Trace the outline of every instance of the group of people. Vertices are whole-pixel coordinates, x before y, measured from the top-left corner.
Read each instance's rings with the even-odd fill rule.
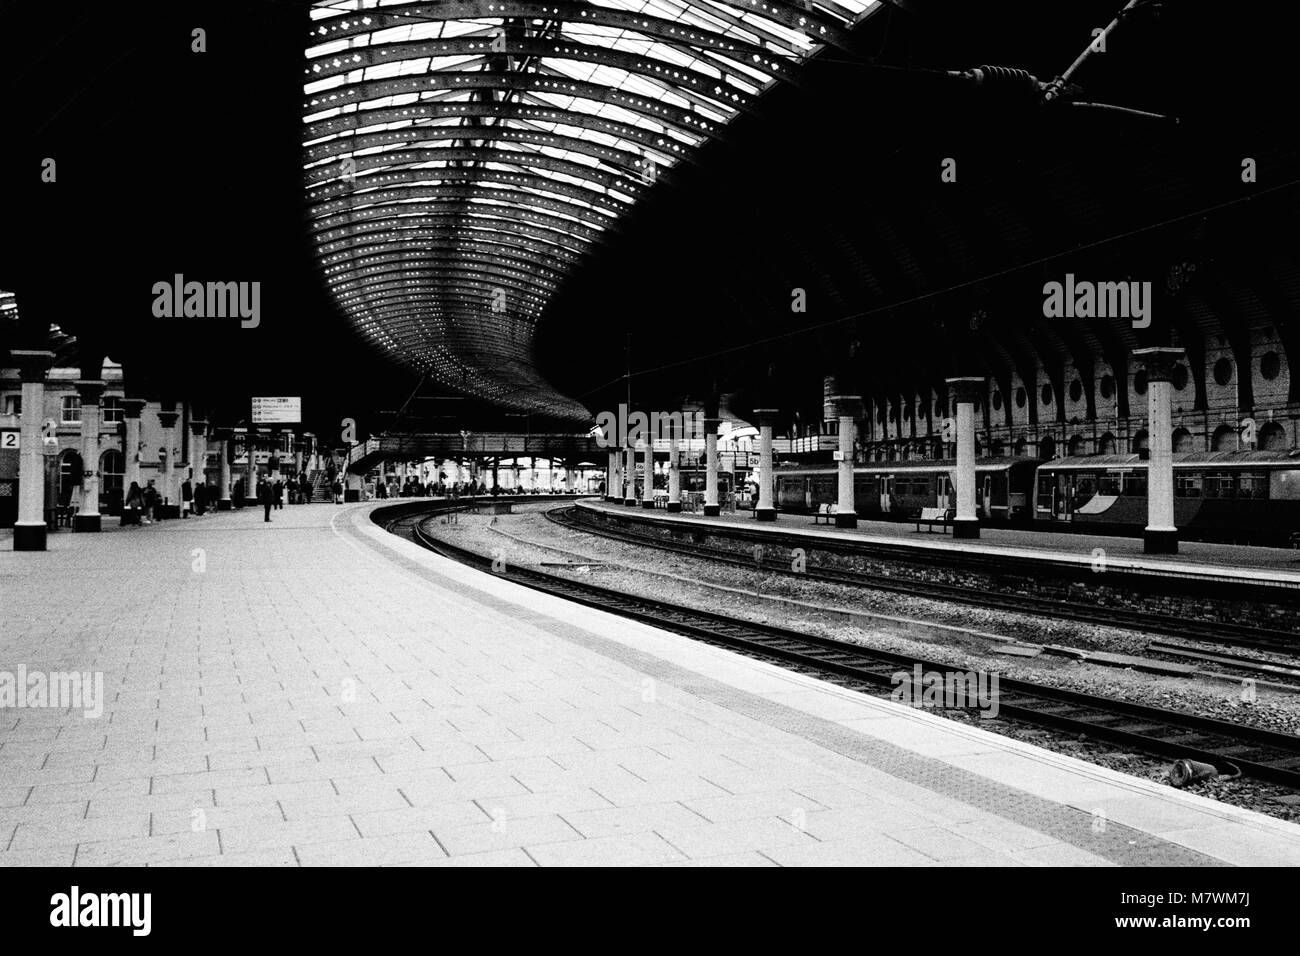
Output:
[[[282,508],[286,500],[292,504],[309,504],[313,498],[313,483],[305,472],[297,475],[272,480],[268,477],[259,477],[256,484],[255,501],[264,507],[264,520],[269,523],[271,510]],[[152,479],[143,487],[133,481],[123,498],[122,525],[151,524],[162,517],[161,507],[167,503]],[[207,511],[216,509],[222,491],[217,486],[202,480],[196,481],[186,478],[181,485],[180,517],[203,516]],[[335,503],[344,503],[344,487],[336,469],[330,468],[329,487]],[[243,503],[243,480],[235,480],[229,489],[230,499],[237,507]]]
[[[417,477],[408,477],[400,485],[395,476],[388,479],[375,481],[374,497],[379,499],[417,497],[438,497],[455,498],[473,496],[519,495],[551,493],[537,488],[527,489],[520,485],[513,488],[497,486],[490,489],[483,481],[444,482],[440,479],[435,482],[421,482]]]

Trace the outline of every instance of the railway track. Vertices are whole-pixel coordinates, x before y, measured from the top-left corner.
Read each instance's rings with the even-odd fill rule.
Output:
[[[954,665],[879,650],[776,626],[745,621],[572,580],[526,567],[509,566],[494,571],[493,559],[434,537],[425,527],[451,506],[401,517],[387,523],[386,528],[444,556],[545,593],[758,657],[783,663],[822,677],[830,676],[851,687],[893,688],[899,673],[954,673]],[[1215,765],[1223,773],[1239,770],[1245,776],[1300,789],[1300,737],[1232,724],[1224,721],[985,674],[986,686],[995,689],[1000,716],[1106,741],[1162,757],[1187,758]]]
[[[1293,655],[1300,651],[1300,634],[1239,624],[1207,621],[1056,600],[927,581],[922,582],[810,565],[796,575],[800,578],[898,593],[913,597],[956,603],[996,610],[1206,642],[1229,648],[1244,648]],[[788,561],[766,557],[748,558],[726,549],[700,544],[685,545],[640,532],[577,520],[573,505],[546,511],[547,519],[567,529],[602,536],[622,543],[655,548],[667,552],[796,577]]]

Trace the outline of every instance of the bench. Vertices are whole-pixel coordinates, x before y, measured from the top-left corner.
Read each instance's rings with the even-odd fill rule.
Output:
[[[936,508],[923,508],[915,519],[918,533],[922,524],[926,524],[928,531],[932,532],[934,525],[938,524],[945,533],[951,526],[951,522],[954,515],[953,509]]]
[[[815,525],[824,520],[828,524],[832,523],[837,513],[837,505],[833,504],[822,504],[813,516]]]

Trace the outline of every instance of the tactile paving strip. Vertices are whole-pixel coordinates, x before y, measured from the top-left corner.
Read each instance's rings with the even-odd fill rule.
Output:
[[[1091,813],[1043,798],[982,776],[954,770],[950,764],[856,732],[830,721],[717,681],[574,624],[523,607],[482,590],[461,585],[456,590],[473,590],[475,600],[506,616],[611,659],[704,700],[803,739],[889,775],[1041,833],[1122,866],[1223,866],[1223,861],[1111,820],[1098,828]],[[446,577],[352,529],[357,538],[412,573],[445,588]]]

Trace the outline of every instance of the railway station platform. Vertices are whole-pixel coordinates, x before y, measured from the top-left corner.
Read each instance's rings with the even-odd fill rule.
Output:
[[[0,588],[4,592],[0,671],[102,673],[102,713],[51,707],[0,708],[0,865],[817,865],[1300,865],[1300,827],[1108,770],[527,589],[438,557],[373,525],[371,504],[286,507],[267,526],[253,509],[103,534],[52,535],[47,552],[16,553],[0,540]]]
[[[1300,589],[1300,550],[1189,541],[1180,542],[1180,553],[1174,556],[1144,555],[1142,538],[985,527],[981,527],[979,540],[955,539],[949,534],[922,526],[918,532],[915,520],[889,521],[859,519],[856,529],[841,529],[814,523],[814,516],[779,512],[775,521],[756,522],[749,511],[725,512],[716,518],[687,513],[672,514],[658,509],[636,509],[598,499],[584,499],[578,506],[598,512],[701,527],[743,528],[748,532],[790,534],[817,539],[835,540],[948,553],[960,552],[997,558],[1018,559],[1089,569],[1096,567],[1100,557],[1107,571],[1232,583]]]

